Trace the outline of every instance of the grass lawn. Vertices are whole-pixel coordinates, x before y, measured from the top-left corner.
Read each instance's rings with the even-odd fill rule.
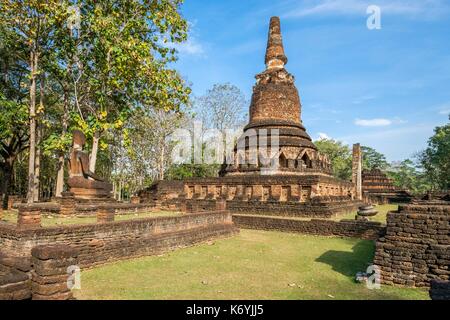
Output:
[[[96,223],[96,216],[74,217],[60,217],[49,215],[44,214],[42,217],[41,223],[43,227],[47,227],[58,226],[63,225],[86,224]],[[176,216],[181,214],[180,212],[168,211],[154,211],[156,212],[134,213],[115,215],[115,221],[122,221],[126,220],[139,219],[151,217],[160,217],[162,216],[167,217],[172,216]],[[12,223],[17,223],[17,211],[3,211],[3,220]]]
[[[372,221],[380,222],[385,224],[386,222],[386,217],[388,212],[390,211],[394,211],[398,210],[398,205],[394,204],[388,204],[384,205],[380,205],[374,207],[379,212],[376,216],[372,217],[369,217],[369,220]],[[357,214],[357,211],[355,211],[350,213],[333,217],[333,220],[351,219],[355,219],[355,215]]]
[[[354,281],[355,272],[364,271],[374,254],[374,244],[370,241],[312,236],[275,232],[241,230],[240,234],[232,238],[218,240],[212,243],[178,250],[159,256],[146,257],[124,261],[84,271],[81,276],[81,290],[73,290],[77,299],[331,299],[429,299],[427,290],[383,286],[378,290],[368,290],[364,284],[359,284]]]

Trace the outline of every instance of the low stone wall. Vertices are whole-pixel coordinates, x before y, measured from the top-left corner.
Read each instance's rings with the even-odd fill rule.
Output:
[[[381,283],[421,287],[430,285],[430,281],[436,279],[449,280],[450,272],[450,202],[435,203],[431,205],[426,202],[400,206],[398,212],[392,212],[387,214],[387,226],[386,235],[377,241],[374,263],[381,268]]]
[[[158,254],[175,248],[184,247],[219,237],[234,235],[238,230],[234,227],[230,213],[223,211],[221,212],[209,212],[185,215],[177,217],[160,217],[116,222],[81,225],[74,225],[46,228],[22,229],[12,224],[0,224],[0,246],[7,254],[20,255],[26,257],[30,256],[32,248],[38,245],[69,245],[79,250],[79,258],[80,267],[89,267],[118,260],[134,257]]]
[[[356,210],[361,203],[356,201],[316,202],[303,203],[293,202],[287,202],[267,201],[263,202],[250,200],[246,201],[242,200],[226,200],[226,209],[235,214],[266,215],[274,216],[297,217],[306,217],[329,218],[334,214],[351,212]],[[185,201],[173,200],[163,202],[164,207],[168,207],[169,201],[173,206],[180,207],[180,203],[185,203],[185,209],[190,212],[215,210],[217,201],[213,199],[186,199]]]
[[[385,228],[381,223],[364,221],[348,220],[335,221],[315,219],[307,220],[303,220],[284,218],[234,214],[233,221],[237,227],[241,228],[263,230],[273,231],[292,232],[316,235],[347,237],[374,240],[385,234]]]
[[[31,261],[30,257],[24,257],[8,256],[1,252],[0,253],[0,300],[23,300],[31,298],[31,279],[30,272],[32,268],[31,265]]]

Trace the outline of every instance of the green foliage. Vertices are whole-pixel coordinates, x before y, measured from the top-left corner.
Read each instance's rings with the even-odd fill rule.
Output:
[[[316,145],[320,153],[325,154],[329,157],[333,168],[333,173],[336,177],[347,180],[351,179],[352,171],[352,152],[348,146],[339,141],[331,139],[322,139],[315,141],[315,145]]]
[[[166,175],[168,180],[182,180],[188,178],[198,177],[202,178],[209,177],[216,177],[221,165],[213,164],[182,164],[180,165],[172,165],[167,171]]]
[[[377,168],[382,170],[388,168],[389,165],[387,161],[385,156],[374,149],[370,147],[364,146],[361,147],[361,148],[363,156],[363,169],[366,169],[371,170]]]
[[[420,166],[408,158],[400,163],[397,167],[391,167],[387,173],[388,176],[393,179],[393,182],[395,186],[409,191],[414,194],[422,194],[431,189],[430,178],[422,171],[420,170]]]
[[[428,146],[418,157],[421,164],[427,176],[432,182],[433,189],[442,190],[450,190],[450,123],[445,125],[436,127],[434,131],[434,135],[428,140]]]

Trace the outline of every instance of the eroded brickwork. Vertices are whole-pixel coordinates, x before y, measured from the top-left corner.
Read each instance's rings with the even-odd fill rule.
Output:
[[[400,206],[398,212],[388,213],[386,235],[377,241],[374,263],[381,268],[382,283],[421,287],[428,286],[432,279],[449,280],[450,274],[450,202],[444,202],[431,204],[426,202],[409,205]]]

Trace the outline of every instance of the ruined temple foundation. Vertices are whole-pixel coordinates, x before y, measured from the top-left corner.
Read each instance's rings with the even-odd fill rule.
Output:
[[[297,216],[312,216],[329,217],[333,214],[353,210],[361,203],[356,197],[354,183],[333,177],[331,163],[327,156],[320,153],[307,132],[301,118],[301,104],[299,94],[294,82],[294,76],[284,68],[288,60],[284,52],[281,33],[280,18],[271,17],[265,59],[266,69],[256,76],[256,83],[254,87],[249,113],[249,122],[237,142],[232,156],[222,167],[219,178],[189,179],[178,182],[170,182],[162,181],[141,192],[140,197],[142,202],[157,201],[162,206],[197,207],[208,211],[215,207],[215,201],[220,198],[226,199],[228,208],[231,212]]]
[[[412,196],[406,191],[402,189],[395,187],[392,179],[388,178],[386,174],[379,169],[374,169],[370,170],[364,170],[362,173],[362,188],[364,200],[369,203],[379,204],[398,203],[407,203],[412,200]]]

